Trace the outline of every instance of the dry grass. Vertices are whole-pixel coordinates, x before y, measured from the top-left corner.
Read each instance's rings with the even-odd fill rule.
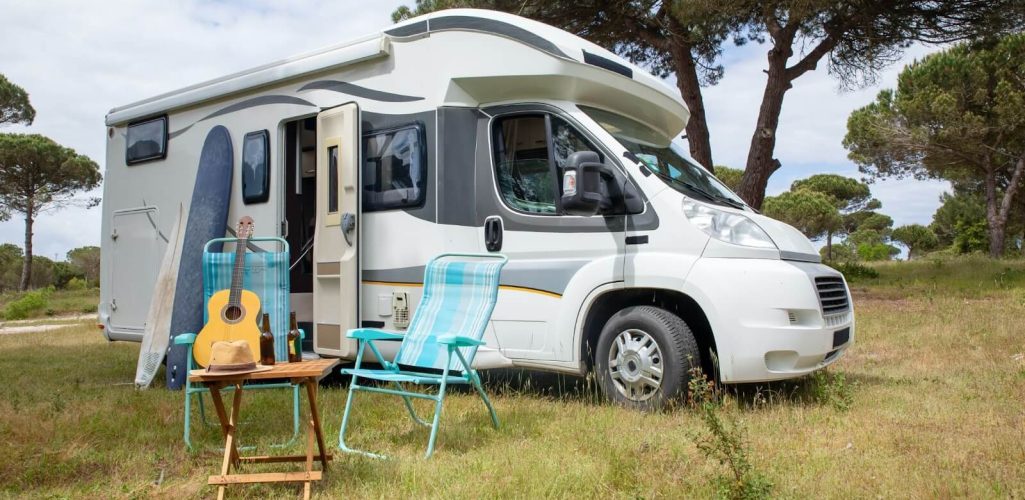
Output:
[[[733,392],[726,410],[746,425],[754,466],[776,484],[775,494],[784,497],[1022,497],[1025,493],[1025,334],[1021,319],[1025,312],[1020,290],[986,286],[984,293],[952,291],[914,297],[890,297],[892,285],[870,285],[857,303],[857,346],[830,371],[845,375],[845,384],[832,377],[807,378],[792,383],[742,387]],[[469,394],[455,394],[447,401],[437,454],[428,462],[422,459],[427,433],[410,425],[397,398],[360,394],[349,441],[396,457],[388,462],[341,455],[314,493],[323,497],[709,497],[715,493],[711,478],[722,470],[698,451],[693,440],[701,425],[697,413],[684,409],[658,414],[642,414],[597,403],[589,389],[547,391],[505,382],[490,383],[503,427],[492,431],[480,401]],[[0,337],[0,432],[5,442],[0,458],[0,493],[15,496],[162,497],[203,497],[213,493],[204,480],[219,467],[217,428],[199,426],[194,439],[207,445],[206,451],[189,455],[181,445],[182,394],[158,389],[138,392],[131,387],[138,344],[107,344],[93,327],[84,325],[60,331]],[[283,437],[290,422],[285,393],[246,393],[242,441],[263,445]],[[344,387],[330,385],[320,392],[329,444],[335,445],[345,394]],[[239,497],[284,497],[299,492],[289,485],[238,488]],[[849,399],[846,411],[824,393]]]

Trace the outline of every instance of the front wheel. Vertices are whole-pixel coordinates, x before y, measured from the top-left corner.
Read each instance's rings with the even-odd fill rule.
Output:
[[[686,392],[692,366],[700,366],[699,351],[693,333],[683,320],[671,312],[652,306],[634,306],[619,311],[608,320],[599,337],[595,363],[599,382],[606,397],[610,400],[625,406],[646,410],[662,408],[667,402],[683,397]]]

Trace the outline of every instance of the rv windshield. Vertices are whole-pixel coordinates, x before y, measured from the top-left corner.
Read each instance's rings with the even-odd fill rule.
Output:
[[[672,188],[688,196],[698,196],[714,203],[741,208],[747,207],[745,203],[705,169],[688,158],[679,146],[647,126],[623,116],[595,108],[584,106],[578,107],[594,120],[652,172]]]

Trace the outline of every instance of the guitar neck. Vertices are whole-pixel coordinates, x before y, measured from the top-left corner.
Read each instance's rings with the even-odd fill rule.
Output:
[[[244,262],[245,252],[249,237],[248,234],[243,237],[239,238],[236,243],[236,247],[235,260],[229,296],[229,304],[237,306],[240,305],[240,297],[243,284]]]

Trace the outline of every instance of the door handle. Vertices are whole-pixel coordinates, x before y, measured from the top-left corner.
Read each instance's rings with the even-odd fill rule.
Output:
[[[498,217],[491,217],[485,220],[484,231],[486,249],[491,252],[496,252],[501,250],[503,241],[503,231],[502,220]]]
[[[356,218],[354,214],[348,212],[343,214],[340,226],[344,239],[349,246],[353,245],[352,237],[351,235],[356,225]]]

